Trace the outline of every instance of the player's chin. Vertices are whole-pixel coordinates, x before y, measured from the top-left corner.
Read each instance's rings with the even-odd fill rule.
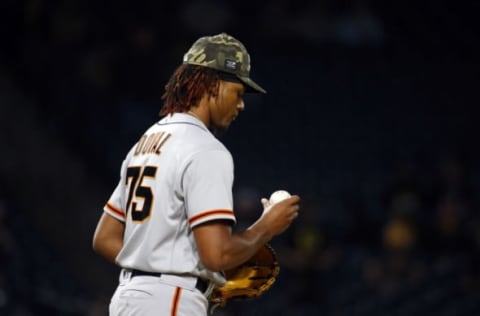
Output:
[[[226,120],[220,124],[219,128],[224,129],[222,130],[227,130],[232,124],[235,120],[235,117],[231,117],[231,118]]]
[[[225,124],[226,128],[225,126],[226,130],[233,122],[234,124],[234,122],[237,118],[237,116],[232,116],[234,117],[231,117],[227,123]]]
[[[228,129],[229,125],[223,125],[217,124],[219,125],[212,126],[211,131],[217,138],[221,138],[226,132]]]
[[[235,120],[236,116],[231,116],[233,117],[226,118],[222,120],[215,122],[217,123],[212,124],[212,129],[215,130],[216,133],[214,134],[219,135],[221,135],[225,133],[229,128],[233,122]]]

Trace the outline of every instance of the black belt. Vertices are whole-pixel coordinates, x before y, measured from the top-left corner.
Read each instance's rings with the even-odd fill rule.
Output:
[[[131,271],[131,277],[140,276],[148,276],[161,277],[162,273],[148,272],[135,269]],[[209,282],[199,277],[197,277],[197,281],[195,285],[195,288],[199,290],[200,292],[204,293],[207,289],[209,285]]]

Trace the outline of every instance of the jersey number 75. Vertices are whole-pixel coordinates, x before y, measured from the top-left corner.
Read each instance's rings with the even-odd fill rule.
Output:
[[[149,217],[150,215],[154,197],[150,186],[146,186],[142,184],[145,177],[150,178],[154,178],[156,175],[157,167],[153,166],[132,166],[127,168],[126,181],[126,186],[129,185],[128,196],[126,206],[126,215],[131,214],[133,221],[143,221]],[[143,199],[143,205],[141,209],[137,209],[137,203],[139,199]]]

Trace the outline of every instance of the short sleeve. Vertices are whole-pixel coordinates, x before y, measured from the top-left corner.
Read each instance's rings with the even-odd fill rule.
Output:
[[[185,197],[185,203],[188,219],[191,227],[213,220],[230,220],[233,225],[236,221],[233,210],[233,202],[232,189],[234,177],[234,172],[233,159],[228,151],[219,150],[201,151],[194,155],[185,170],[182,181]]]

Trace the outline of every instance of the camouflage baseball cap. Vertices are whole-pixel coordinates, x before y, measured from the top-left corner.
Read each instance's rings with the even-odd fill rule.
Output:
[[[239,78],[244,84],[255,92],[265,93],[267,92],[249,77],[250,73],[250,57],[244,45],[239,41],[233,37],[225,33],[221,33],[213,36],[207,36],[199,38],[192,46],[184,56],[183,60],[183,64],[197,65],[211,68],[228,73],[232,74]]]

